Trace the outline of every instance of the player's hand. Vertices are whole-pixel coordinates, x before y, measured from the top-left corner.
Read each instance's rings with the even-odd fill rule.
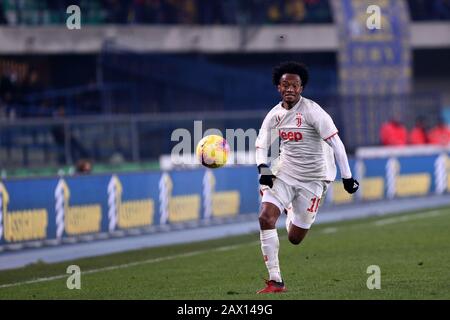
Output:
[[[269,167],[266,164],[262,164],[258,166],[258,171],[260,175],[259,182],[261,185],[265,185],[270,187],[271,189],[273,186],[273,179],[277,178],[276,177],[271,171]]]
[[[358,190],[359,186],[359,182],[356,180],[352,178],[346,179],[343,178],[342,181],[343,179],[344,188],[349,194],[353,194],[354,193]]]

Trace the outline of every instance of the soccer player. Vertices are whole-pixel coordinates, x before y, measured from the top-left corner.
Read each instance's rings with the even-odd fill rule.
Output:
[[[276,223],[281,213],[287,213],[288,240],[296,246],[303,240],[315,219],[321,200],[324,196],[330,182],[335,180],[336,172],[335,158],[339,166],[345,190],[351,194],[358,190],[359,184],[352,176],[345,148],[338,135],[338,131],[331,117],[315,102],[301,95],[308,81],[309,75],[304,65],[296,62],[284,62],[273,69],[273,82],[281,95],[282,101],[272,108],[263,121],[256,143],[256,161],[260,175],[259,182],[261,184],[262,200],[261,210],[259,216],[261,249],[269,275],[265,287],[256,293],[285,292],[286,288],[281,275],[278,257],[279,245]],[[268,151],[278,135],[281,140],[279,157],[269,166]]]

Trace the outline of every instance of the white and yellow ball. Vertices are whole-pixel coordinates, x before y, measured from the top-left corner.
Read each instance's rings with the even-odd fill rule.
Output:
[[[223,137],[216,135],[209,135],[201,139],[198,144],[196,149],[196,153],[198,161],[204,166],[208,168],[218,168],[223,166],[226,164],[227,160],[230,150],[229,146],[227,142]]]

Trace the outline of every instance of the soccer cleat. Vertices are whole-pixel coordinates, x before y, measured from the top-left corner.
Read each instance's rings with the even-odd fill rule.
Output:
[[[257,290],[257,294],[266,293],[279,293],[287,291],[283,281],[281,282],[277,282],[273,280],[265,280],[266,284],[266,287],[258,291]]]

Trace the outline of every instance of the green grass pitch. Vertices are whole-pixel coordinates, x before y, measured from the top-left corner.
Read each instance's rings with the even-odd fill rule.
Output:
[[[441,209],[327,224],[314,225],[301,245],[295,246],[288,242],[285,230],[280,229],[280,259],[281,269],[288,291],[282,294],[256,295],[256,290],[261,289],[267,273],[261,254],[258,233],[203,242],[133,251],[54,264],[36,263],[20,269],[0,271],[0,299],[209,299],[285,299],[289,300],[304,299],[450,299],[450,207]],[[65,270],[73,263],[81,267],[81,290],[69,290],[66,285],[68,275]],[[381,289],[369,290],[366,285],[368,277],[367,268],[372,265],[380,266],[381,273]]]

